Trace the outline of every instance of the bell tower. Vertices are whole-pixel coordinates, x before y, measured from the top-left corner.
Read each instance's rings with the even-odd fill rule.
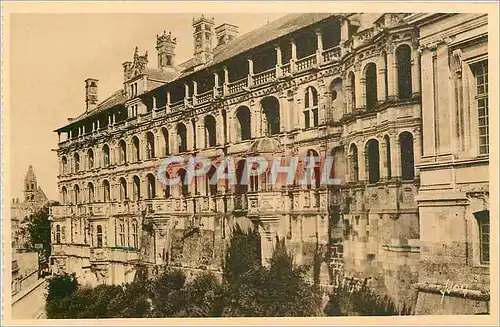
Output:
[[[203,15],[198,19],[193,18],[194,36],[194,57],[197,64],[205,63],[211,60],[213,55],[213,42],[214,28],[215,22],[214,18],[208,18]]]
[[[24,179],[24,189],[25,201],[28,202],[32,202],[36,201],[36,194],[38,189],[36,177],[32,166],[30,165]]]

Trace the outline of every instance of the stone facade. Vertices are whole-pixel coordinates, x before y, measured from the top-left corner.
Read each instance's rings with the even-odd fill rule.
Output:
[[[467,14],[449,15],[426,14],[410,16],[408,21],[419,28],[422,67],[423,93],[427,95],[423,99],[423,114],[424,148],[420,167],[421,185],[417,199],[420,217],[421,264],[418,287],[417,313],[472,314],[483,314],[489,312],[489,293],[490,285],[489,262],[489,160],[488,77],[488,15]],[[440,291],[450,289],[443,296]]]
[[[277,238],[285,240],[297,263],[311,266],[311,276],[325,286],[334,284],[342,277],[370,278],[373,287],[391,295],[398,303],[414,303],[417,295],[421,254],[426,254],[428,243],[421,246],[420,240],[435,242],[436,230],[421,219],[426,207],[418,192],[425,174],[443,166],[423,162],[428,146],[424,133],[426,114],[422,112],[422,102],[428,101],[428,84],[421,83],[422,64],[427,62],[419,35],[420,27],[407,20],[413,15],[388,13],[384,14],[295,14],[286,16],[250,33],[222,41],[213,49],[214,30],[223,31],[208,17],[193,20],[195,51],[194,58],[175,66],[172,60],[177,39],[166,33],[158,37],[158,57],[162,59],[157,70],[147,67],[147,53],[141,57],[136,49],[133,61],[124,63],[124,85],[109,98],[93,107],[96,96],[97,80],[87,80],[87,111],[56,131],[67,138],[59,143],[58,155],[60,163],[59,189],[61,205],[52,207],[53,271],[77,272],[80,279],[91,284],[128,282],[133,279],[137,265],[180,267],[189,271],[209,270],[220,273],[231,231],[236,224],[258,229],[261,235],[262,263],[266,264]],[[307,185],[268,182],[271,176],[264,174],[247,185],[208,184],[206,176],[195,178],[192,183],[166,186],[161,182],[164,177],[185,176],[183,166],[172,164],[161,170],[163,160],[172,155],[206,157],[218,166],[228,157],[234,158],[237,178],[242,177],[241,164],[245,158],[258,155],[270,160],[279,156],[286,165],[294,157],[300,158],[298,170],[303,174],[306,157],[334,158],[330,174],[341,182],[337,185],[322,185],[316,167],[310,177],[314,182]]]

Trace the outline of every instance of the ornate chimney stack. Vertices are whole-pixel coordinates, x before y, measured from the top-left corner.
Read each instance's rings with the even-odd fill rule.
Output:
[[[235,25],[225,23],[215,28],[216,37],[217,41],[217,46],[219,46],[227,43],[238,36],[239,32],[239,27]]]
[[[128,61],[127,61],[122,64],[124,71],[124,83],[130,79],[131,78],[131,74],[132,62]]]
[[[98,79],[89,78],[85,80],[86,98],[86,110],[87,112],[92,110],[97,106],[98,102]]]
[[[207,62],[211,60],[213,56],[213,38],[215,21],[214,18],[208,18],[203,15],[199,18],[195,19],[193,17],[194,37],[194,57],[197,64],[202,64]]]
[[[165,30],[162,36],[157,35],[157,43],[156,47],[158,55],[158,69],[165,70],[174,69],[175,65],[174,59],[175,55],[175,50],[177,38],[172,37],[171,31],[167,34]]]

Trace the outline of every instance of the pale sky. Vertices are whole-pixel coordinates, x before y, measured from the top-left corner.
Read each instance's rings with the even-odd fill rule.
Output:
[[[30,164],[34,167],[38,182],[50,199],[57,199],[57,179],[58,169],[57,156],[51,149],[57,148],[57,133],[52,132],[66,123],[68,117],[75,117],[85,111],[85,97],[84,80],[90,77],[99,79],[99,102],[123,86],[122,62],[132,60],[135,46],[139,47],[140,54],[148,51],[149,67],[157,68],[156,51],[156,35],[167,31],[172,31],[173,37],[177,37],[176,62],[180,63],[192,57],[193,50],[192,25],[192,18],[201,14],[13,14],[11,22],[10,62],[11,118],[11,196],[23,198],[23,178]],[[216,26],[225,22],[240,26],[241,35],[284,15],[273,13],[269,14],[207,14],[214,17]]]

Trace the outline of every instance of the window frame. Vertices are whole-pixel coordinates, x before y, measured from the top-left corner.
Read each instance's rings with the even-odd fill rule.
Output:
[[[488,71],[488,59],[484,59],[470,64],[470,68],[472,73],[474,85],[473,84],[474,106],[477,116],[477,137],[478,145],[477,147],[478,155],[489,155],[490,151],[489,146],[490,139],[489,120],[489,106]],[[480,85],[479,77],[483,77],[483,81]],[[482,134],[481,131],[483,127],[487,133]],[[482,87],[483,89],[483,94],[478,90]],[[481,122],[482,119],[486,120],[482,125]],[[480,140],[485,139],[484,145]],[[481,107],[480,102],[484,102]],[[480,66],[482,74],[480,74]],[[483,114],[481,114],[481,110],[483,110]]]
[[[319,97],[318,92],[314,86],[311,85],[305,88],[304,95],[304,107],[303,111],[304,119],[304,129],[318,128],[319,124]]]

